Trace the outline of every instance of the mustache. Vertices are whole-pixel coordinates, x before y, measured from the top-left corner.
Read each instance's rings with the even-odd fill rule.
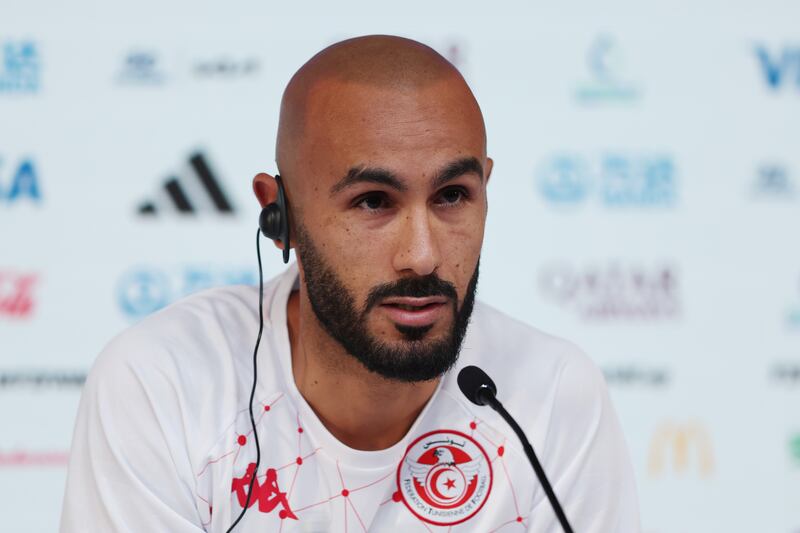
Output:
[[[373,307],[381,300],[385,298],[394,296],[399,297],[417,297],[444,296],[456,302],[457,294],[454,284],[441,279],[435,274],[431,274],[423,277],[407,278],[403,278],[396,281],[379,285],[371,289],[368,295],[365,307],[365,313]]]

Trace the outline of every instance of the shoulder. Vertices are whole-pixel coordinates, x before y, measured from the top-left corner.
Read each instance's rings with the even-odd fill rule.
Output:
[[[229,338],[236,338],[252,331],[256,318],[253,308],[256,304],[257,292],[254,288],[245,286],[232,286],[205,290],[182,299],[134,324],[111,339],[99,355],[92,369],[92,374],[114,374],[128,369],[146,373],[171,370],[177,373],[192,373],[215,363],[225,351],[219,352]]]
[[[544,394],[552,397],[557,394],[559,401],[581,404],[605,392],[605,382],[601,372],[583,350],[573,343],[562,338],[549,334],[510,316],[487,304],[480,302],[476,305],[470,325],[470,331],[464,345],[464,364],[475,364],[483,367],[498,383],[499,388],[504,384],[504,394],[520,400],[532,394],[538,396]]]
[[[599,433],[617,443],[622,442],[621,433],[602,373],[584,351],[571,342],[549,334],[513,318],[485,304],[476,307],[462,354],[459,366],[474,364],[484,369],[497,385],[499,399],[526,432],[537,450],[541,450],[547,461],[566,461]],[[491,413],[490,417],[497,427],[502,427],[503,422]]]
[[[186,297],[147,317],[118,334],[103,349],[95,361],[87,377],[86,385],[87,395],[97,393],[109,398],[133,393],[179,405],[184,409],[193,410],[199,397],[214,398],[215,410],[235,409],[236,402],[247,395],[242,392],[249,387],[252,379],[252,362],[254,343],[259,330],[258,287],[238,285],[208,289]],[[262,355],[275,348],[272,340],[281,317],[275,291],[286,277],[278,276],[264,285],[264,328],[260,350]]]
[[[172,450],[183,450],[183,443],[191,443],[192,461],[210,447],[239,406],[252,375],[251,367],[253,344],[258,327],[257,314],[258,288],[235,286],[203,291],[183,299],[133,325],[113,338],[99,354],[87,377],[81,400],[81,417],[102,422],[104,426],[117,428],[109,438],[119,438],[123,427],[138,428],[127,444],[120,441],[119,446],[141,446],[160,435]]]

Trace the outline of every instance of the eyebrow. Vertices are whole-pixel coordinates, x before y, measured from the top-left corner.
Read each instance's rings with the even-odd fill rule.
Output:
[[[408,191],[407,185],[392,171],[378,167],[367,167],[361,166],[351,168],[346,175],[333,185],[330,191],[331,196],[337,194],[343,190],[359,183],[374,183],[388,186],[400,192]],[[475,173],[483,182],[483,167],[476,157],[465,157],[453,161],[446,165],[431,181],[432,188],[436,188],[451,180],[468,173]]]

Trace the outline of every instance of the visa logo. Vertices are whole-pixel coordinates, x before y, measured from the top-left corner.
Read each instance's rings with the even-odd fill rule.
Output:
[[[33,160],[29,159],[23,159],[18,163],[10,165],[4,165],[4,161],[0,156],[0,204],[4,200],[8,203],[14,203],[19,200],[26,199],[33,201],[37,203],[41,201],[41,195],[37,170]],[[4,181],[4,175],[8,177]]]
[[[764,46],[759,45],[755,47],[755,51],[758,62],[763,74],[765,81],[770,88],[777,90],[786,85],[794,85],[800,90],[800,46],[791,47],[787,47],[777,50],[769,50]]]

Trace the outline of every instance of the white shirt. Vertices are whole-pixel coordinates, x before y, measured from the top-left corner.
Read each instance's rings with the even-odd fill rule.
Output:
[[[251,505],[235,531],[288,532],[562,531],[515,434],[493,410],[470,403],[457,388],[458,369],[472,363],[486,370],[498,386],[498,397],[526,432],[576,533],[639,532],[639,522],[635,484],[624,438],[600,372],[576,347],[517,321],[477,301],[456,368],[444,376],[434,394],[405,437],[387,450],[359,451],[342,444],[326,429],[297,389],[293,377],[286,314],[287,299],[299,280],[295,263],[285,273],[269,281],[264,288],[265,321],[259,356],[254,410],[262,455]],[[240,513],[249,482],[248,469],[256,454],[248,411],[253,349],[258,329],[258,288],[237,286],[209,290],[190,296],[147,318],[112,340],[96,361],[85,383],[74,433],[61,524],[61,533],[98,531],[195,533],[201,531],[224,533]]]

